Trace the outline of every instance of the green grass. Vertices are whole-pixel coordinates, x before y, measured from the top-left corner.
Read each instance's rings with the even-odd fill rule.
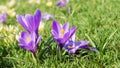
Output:
[[[70,1],[66,7],[62,8],[56,6],[56,2],[57,1],[53,0],[53,4],[51,7],[47,7],[46,4],[47,0],[46,0],[40,4],[39,5],[33,4],[28,4],[27,1],[21,0],[16,0],[20,2],[14,7],[17,14],[22,14],[28,13],[33,14],[36,9],[39,8],[42,12],[46,12],[50,13],[54,15],[53,19],[49,21],[43,21],[45,24],[44,32],[40,32],[40,33],[43,38],[42,42],[38,45],[42,47],[38,49],[37,53],[38,59],[37,57],[37,62],[34,61],[31,53],[22,49],[18,46],[18,42],[15,38],[15,35],[24,30],[19,24],[16,20],[15,16],[14,18],[7,17],[7,25],[3,25],[3,27],[8,27],[11,25],[15,28],[11,32],[4,29],[0,32],[0,68],[120,68],[120,20],[120,1],[118,0],[70,0]],[[53,40],[51,43],[48,39],[51,37],[51,24],[53,20],[57,20],[61,23],[69,22],[71,27],[72,26],[76,26],[77,28],[77,33],[76,31],[77,37],[77,41],[82,40],[89,40],[91,46],[96,46],[96,47],[99,51],[98,53],[92,52],[94,51],[84,50],[80,50],[78,55],[71,55],[66,53],[62,55],[61,62],[59,59],[57,55],[58,53],[56,48],[56,44]],[[2,1],[4,0],[0,0],[0,5],[5,5],[8,0]],[[10,36],[13,35],[13,40],[12,42],[8,36]],[[16,27],[19,30],[15,32]],[[3,40],[7,40],[6,42]]]

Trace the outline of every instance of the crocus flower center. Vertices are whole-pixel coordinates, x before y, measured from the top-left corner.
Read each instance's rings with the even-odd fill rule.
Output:
[[[27,41],[30,42],[31,38],[29,37],[28,36]]]
[[[60,32],[62,34],[64,34],[64,29],[61,29]]]
[[[72,46],[68,45],[68,48],[72,48]]]
[[[64,29],[61,29],[60,32],[60,38],[63,38],[64,34]]]

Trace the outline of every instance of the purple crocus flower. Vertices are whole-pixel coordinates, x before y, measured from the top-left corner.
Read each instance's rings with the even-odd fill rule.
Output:
[[[46,13],[42,13],[42,18],[41,16],[42,20],[49,20],[54,17],[52,16],[54,15]]]
[[[97,49],[93,47],[89,46],[88,45],[89,42],[87,41],[82,41],[76,42],[75,39],[75,33],[72,37],[72,39],[67,42],[64,47],[68,53],[69,52],[71,54],[75,54],[77,50],[81,49],[85,49],[92,50],[96,52],[97,52]]]
[[[7,15],[6,13],[2,13],[0,17],[0,23],[6,23],[6,19]]]
[[[66,6],[66,4],[70,1],[68,0],[59,0],[57,3],[58,6],[62,7]]]
[[[19,40],[19,46],[24,49],[27,50],[31,51],[36,59],[36,53],[35,55],[36,51],[39,41],[41,41],[41,37],[37,37],[36,33],[34,32],[30,33],[26,32],[22,32],[21,34],[21,38]]]
[[[69,29],[69,23],[65,23],[63,26],[58,23],[57,21],[53,21],[52,26],[52,30],[51,31],[54,38],[58,43],[59,47],[62,49],[64,45],[70,38],[75,32],[76,31],[76,27],[73,27]]]
[[[30,33],[35,31],[38,37],[38,30],[41,18],[41,12],[38,8],[38,11],[37,9],[33,16],[29,14],[25,14],[24,16],[18,15],[16,17],[19,23]]]

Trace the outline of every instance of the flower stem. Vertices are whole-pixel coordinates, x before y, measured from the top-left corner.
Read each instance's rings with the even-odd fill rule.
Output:
[[[61,47],[58,47],[59,53],[59,58],[61,62],[61,49],[62,51]]]
[[[36,62],[37,59],[36,52],[33,52],[32,56],[33,54],[33,59],[36,65],[37,60]]]

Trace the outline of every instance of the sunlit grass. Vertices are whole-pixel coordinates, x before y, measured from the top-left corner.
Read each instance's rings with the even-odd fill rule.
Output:
[[[31,4],[26,1],[20,0],[16,0],[19,1],[14,7],[16,14],[20,14],[23,15],[27,13],[33,14],[36,9],[38,8],[43,12],[47,12],[54,15],[54,18],[49,21],[42,21],[44,24],[44,31],[39,31],[39,32],[43,39],[41,43],[38,45],[40,46],[37,52],[37,56],[38,56],[37,60],[37,64],[33,61],[32,54],[28,51],[26,51],[22,49],[18,46],[18,42],[16,36],[17,34],[18,36],[21,31],[25,31],[17,21],[16,22],[16,17],[12,17],[8,16],[7,19],[6,25],[4,25],[0,24],[0,68],[13,68],[11,67],[18,68],[67,68],[105,68],[103,67],[110,68],[119,68],[120,66],[120,48],[120,9],[119,0],[70,0],[70,1],[66,7],[61,8],[57,6],[56,5],[56,0],[50,0],[54,3],[50,7],[46,6],[47,0],[40,0],[43,1],[39,4],[31,3]],[[56,45],[55,41],[48,39],[52,36],[51,33],[51,24],[53,20],[57,20],[61,23],[68,22],[70,23],[70,26],[76,26],[77,28],[77,35],[76,39],[77,41],[82,40],[89,40],[91,46],[96,46],[99,51],[98,53],[92,52],[94,51],[84,50],[80,50],[78,55],[72,55],[68,54],[68,53],[62,54],[62,59],[62,61],[60,61],[57,55],[58,51],[57,53]],[[8,2],[8,0],[0,0],[0,5],[6,5],[6,2]],[[64,53],[64,48],[62,52],[63,53]]]

